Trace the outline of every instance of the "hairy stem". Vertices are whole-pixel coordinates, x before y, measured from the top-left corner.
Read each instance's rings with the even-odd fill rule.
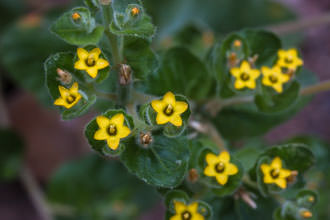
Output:
[[[276,33],[280,35],[284,35],[301,31],[315,27],[323,25],[330,24],[330,14],[329,12],[320,15],[308,18],[302,19],[296,21],[292,21],[277,25],[271,26],[265,28]]]
[[[325,80],[327,81],[324,81],[314,85],[306,87],[305,88],[301,90],[300,94],[303,95],[312,95],[323,92],[328,91],[330,90],[330,80]]]

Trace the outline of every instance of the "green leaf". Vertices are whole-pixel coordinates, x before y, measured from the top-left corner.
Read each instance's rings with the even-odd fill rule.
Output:
[[[113,150],[109,149],[109,146],[108,146],[106,141],[95,140],[94,137],[95,132],[100,129],[96,121],[96,117],[88,123],[86,127],[84,132],[89,144],[90,144],[93,150],[104,156],[117,156],[121,154],[124,150],[125,147],[130,145],[130,141],[126,138],[120,140],[120,144],[117,150]],[[122,110],[109,110],[102,114],[102,115],[109,118],[119,113],[123,114],[125,118],[125,126],[129,127],[131,131],[135,128],[134,127],[133,119]]]
[[[137,219],[144,212],[152,208],[159,198],[155,190],[145,184],[133,176],[128,174],[126,170],[118,161],[110,160],[105,160],[95,155],[89,155],[80,159],[65,164],[60,167],[50,181],[47,191],[48,200],[56,207],[57,204],[70,207],[69,211],[77,219],[116,219],[120,220]]]
[[[236,158],[231,155],[230,162],[237,166],[237,167],[239,171],[236,175],[228,176],[228,181],[225,185],[221,185],[217,182],[215,177],[209,177],[204,175],[204,169],[207,167],[206,156],[209,153],[218,154],[218,152],[216,152],[208,148],[206,148],[200,152],[199,157],[199,164],[200,180],[211,188],[213,193],[218,196],[224,196],[233,194],[240,185],[244,174],[244,169],[242,165]]]
[[[1,142],[0,157],[0,180],[4,181],[8,181],[12,180],[18,176],[22,166],[23,162],[23,142],[21,138],[17,133],[13,131],[8,129],[0,128],[0,138]]]
[[[258,158],[259,156],[262,152],[260,148],[259,147],[245,146],[233,154],[242,164],[245,170],[249,170],[254,167],[255,162]]]
[[[91,10],[92,15],[96,13],[99,9],[99,1],[97,0],[84,0],[84,4]]]
[[[127,63],[132,69],[134,78],[141,79],[146,79],[149,75],[153,73],[158,69],[159,65],[159,61],[157,56],[155,52],[151,49],[150,44],[147,40],[129,37],[125,37],[124,53],[124,57]]]
[[[70,11],[65,13],[52,25],[50,30],[69,44],[78,45],[97,44],[102,36],[104,31],[104,27],[96,24],[94,19],[91,15],[90,11],[87,8],[81,7],[75,8]],[[78,13],[82,17],[75,21],[71,18],[73,13]]]
[[[166,52],[162,59],[160,69],[157,73],[150,75],[148,83],[148,92],[160,96],[165,94],[166,92],[171,91],[174,93],[183,94],[188,98],[197,101],[207,98],[211,97],[215,87],[215,81],[213,77],[209,72],[204,64],[188,50],[184,48],[177,47],[171,49]]]
[[[121,159],[130,172],[131,172],[147,183],[159,187],[172,188],[178,186],[183,180],[188,167],[189,153],[187,146],[187,141],[183,138],[170,138],[157,134],[153,134],[152,137],[153,141],[150,145],[144,148],[137,144],[135,139],[131,139],[125,150],[121,155]]]
[[[88,88],[84,84],[84,76],[78,72],[73,68],[74,63],[73,61],[75,56],[71,53],[58,53],[51,56],[45,61],[44,65],[46,77],[46,84],[48,88],[49,92],[51,96],[54,101],[60,97],[59,86],[64,86],[62,87],[70,88],[74,82],[78,82],[79,88],[79,92],[82,96],[81,100],[75,105],[71,108],[67,109],[63,107],[60,107],[63,119],[66,120],[72,119],[78,117],[87,112],[88,109],[94,104],[96,100],[96,96],[90,93]],[[72,77],[72,81],[67,84],[62,83],[59,79],[57,71],[58,68],[69,73]]]
[[[141,2],[137,0],[123,0],[125,1],[117,0],[113,0],[112,6],[114,13],[114,20],[110,26],[110,31],[115,34],[121,36],[131,36],[141,38],[151,39],[155,33],[156,29],[152,22],[151,18],[145,14]],[[137,15],[132,15],[131,10],[134,8],[138,8],[139,12]]]
[[[261,94],[257,94],[255,97],[255,103],[258,108],[259,111],[269,113],[279,112],[284,110],[288,108],[292,105],[294,105],[298,98],[300,90],[300,85],[298,82],[294,81],[282,92],[284,93],[277,94],[273,89],[273,88],[262,86],[262,90]]]

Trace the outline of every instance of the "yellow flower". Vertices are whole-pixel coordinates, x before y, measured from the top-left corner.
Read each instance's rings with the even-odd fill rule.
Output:
[[[134,16],[138,15],[140,12],[139,8],[135,7],[131,9],[131,15]]]
[[[303,65],[303,60],[298,57],[298,53],[296,49],[284,50],[283,51],[282,49],[278,51],[278,58],[277,65],[281,67],[287,68],[295,71],[297,68],[298,67]]]
[[[167,92],[164,96],[162,100],[155,100],[151,102],[151,105],[153,109],[157,112],[157,115],[156,120],[157,124],[165,124],[169,122],[178,127],[182,125],[182,120],[180,115],[185,112],[188,108],[188,104],[185,102],[180,101],[176,101],[174,94],[170,92]]]
[[[256,69],[252,69],[250,65],[247,61],[243,61],[240,67],[234,67],[230,69],[231,74],[236,78],[234,86],[237,89],[241,89],[245,87],[252,89],[255,89],[256,87],[256,80],[260,75],[260,71]]]
[[[80,70],[84,70],[94,79],[97,75],[99,70],[105,68],[110,65],[109,64],[107,60],[100,58],[99,57],[101,53],[101,51],[99,48],[95,48],[89,52],[82,48],[77,48],[77,53],[79,60],[75,63],[74,68]]]
[[[282,162],[280,158],[279,157],[275,157],[269,166],[269,164],[262,164],[261,167],[260,167],[263,173],[264,177],[263,181],[267,184],[275,184],[281,188],[284,189],[287,187],[287,182],[286,178],[290,176],[291,175],[291,171],[287,169],[283,169],[282,166]]]
[[[119,113],[108,119],[106,116],[100,116],[96,117],[96,121],[100,129],[96,131],[94,135],[94,139],[97,140],[106,140],[108,145],[112,150],[116,150],[118,148],[120,140],[121,139],[128,136],[131,132],[129,128],[124,125],[124,121],[125,119],[123,113]]]
[[[172,220],[204,220],[205,218],[199,213],[198,212],[198,203],[196,202],[189,204],[191,205],[186,205],[183,203],[178,201],[174,201],[175,210],[176,214],[169,219]]]
[[[239,170],[238,170],[237,166],[231,163],[230,162],[230,155],[227,151],[223,151],[220,155],[216,155],[212,153],[208,153],[206,156],[206,161],[208,165],[204,170],[204,173],[206,176],[215,177],[218,183],[222,185],[224,185],[228,182],[228,178],[229,176],[237,174]]]
[[[72,19],[76,21],[77,20],[81,18],[80,14],[76,12],[72,14]]]
[[[272,68],[267,67],[263,66],[261,70],[263,75],[262,83],[266,86],[269,86],[274,88],[278,93],[282,93],[283,89],[283,84],[289,81],[290,80],[290,76],[286,74],[282,73],[280,66],[275,66]]]
[[[64,87],[59,85],[58,87],[61,97],[55,100],[54,105],[63,106],[68,109],[75,105],[80,100],[82,96],[81,95],[78,91],[78,84],[76,81],[69,90]]]

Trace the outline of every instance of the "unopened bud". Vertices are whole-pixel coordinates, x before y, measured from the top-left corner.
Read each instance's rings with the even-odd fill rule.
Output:
[[[315,200],[316,199],[312,196],[311,195],[308,199],[309,202],[313,203]]]
[[[138,15],[140,13],[140,9],[136,7],[135,7],[131,9],[131,15],[134,16]]]
[[[198,171],[194,168],[193,168],[189,170],[188,176],[188,180],[193,183],[195,183],[198,179],[199,178]]]
[[[121,64],[120,67],[120,74],[119,81],[121,85],[126,85],[130,83],[131,81],[132,75],[131,77],[132,73],[132,70],[130,66],[126,64]]]
[[[237,55],[235,52],[231,52],[227,57],[229,67],[231,67],[231,68],[236,66],[239,62],[239,58],[238,60]]]
[[[304,219],[311,218],[313,216],[312,213],[312,212],[305,210],[300,212],[301,217],[306,218]]]
[[[56,79],[60,81],[64,84],[70,84],[72,81],[72,75],[68,72],[59,68],[57,68],[57,72],[58,76]]]
[[[140,135],[140,142],[144,147],[148,147],[146,146],[150,145],[153,140],[150,132],[145,133],[141,132]]]
[[[234,47],[238,48],[242,46],[242,42],[239,40],[235,40],[233,44],[234,46]]]
[[[204,45],[207,47],[211,46],[214,42],[214,33],[211,31],[207,31],[203,33],[202,38]]]
[[[79,20],[81,17],[79,13],[76,12],[72,14],[72,19],[75,21]]]
[[[291,170],[291,175],[286,179],[288,184],[291,184],[295,182],[298,175],[298,171],[294,170],[292,172]]]

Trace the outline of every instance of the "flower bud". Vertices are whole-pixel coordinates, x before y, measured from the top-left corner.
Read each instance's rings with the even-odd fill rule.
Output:
[[[191,183],[195,183],[198,179],[199,177],[198,172],[195,168],[191,168],[193,169],[190,169],[188,175],[188,179]]]
[[[79,13],[76,12],[72,14],[72,19],[75,21],[79,20],[81,17]]]
[[[235,40],[233,44],[235,48],[240,48],[242,46],[242,42],[239,40]]]
[[[300,212],[300,216],[304,218],[305,219],[311,218],[313,215],[311,214],[313,213],[307,210],[302,211]]]
[[[72,75],[68,72],[59,68],[57,68],[57,72],[58,76],[59,77],[55,78],[64,84],[70,84],[72,81]]]
[[[131,80],[132,76],[131,77],[132,73],[132,70],[130,66],[126,64],[121,64],[120,67],[120,74],[119,81],[121,85],[126,85],[130,83],[132,79]]]
[[[141,132],[140,135],[140,142],[144,147],[148,147],[146,146],[150,145],[153,140],[150,132],[145,133]]]
[[[135,7],[131,9],[131,15],[134,16],[138,15],[140,13],[140,9],[136,7]]]

